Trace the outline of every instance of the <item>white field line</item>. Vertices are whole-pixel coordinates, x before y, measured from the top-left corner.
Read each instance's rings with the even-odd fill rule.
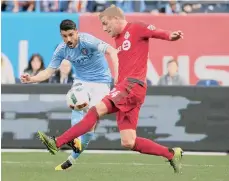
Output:
[[[84,153],[89,154],[140,154],[137,152],[121,150],[85,150]],[[16,152],[17,153],[21,152],[22,153],[27,152],[25,153],[32,152],[47,152],[47,150],[43,149],[1,149],[1,152],[4,153],[12,153]],[[223,156],[228,155],[227,153],[223,152],[190,152],[186,151],[185,150],[184,155],[193,155],[210,156]],[[72,151],[70,150],[68,150],[66,151],[63,152],[69,153]]]
[[[165,166],[168,164],[161,164],[151,163],[153,164],[147,163],[132,162],[127,163],[115,162],[78,162],[80,163],[75,162],[74,165],[118,165],[135,166]],[[55,162],[47,161],[49,162],[33,162],[27,161],[23,162],[17,161],[2,161],[2,164],[18,164],[23,165],[36,164],[40,165],[49,164],[55,164]],[[209,165],[203,164],[205,165],[189,164],[182,164],[182,166],[187,167],[225,167],[229,168],[229,165]]]

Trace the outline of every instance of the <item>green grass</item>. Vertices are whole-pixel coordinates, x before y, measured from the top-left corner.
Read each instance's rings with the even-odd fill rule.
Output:
[[[137,154],[83,154],[79,160],[75,163],[73,168],[67,171],[55,171],[54,167],[67,158],[68,154],[64,153],[60,153],[54,157],[48,153],[2,153],[2,181],[78,181],[229,181],[229,156],[184,156],[183,163],[183,173],[179,175],[175,175],[171,167],[161,158],[153,156],[148,156]]]

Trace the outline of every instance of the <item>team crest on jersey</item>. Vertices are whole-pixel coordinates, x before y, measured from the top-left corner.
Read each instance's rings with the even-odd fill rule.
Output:
[[[155,30],[157,28],[155,26],[151,25],[150,24],[147,28],[150,30]]]
[[[130,37],[130,33],[128,32],[126,32],[124,36],[125,39],[128,39]]]
[[[87,55],[88,54],[88,50],[86,48],[82,48],[81,51],[83,55]]]

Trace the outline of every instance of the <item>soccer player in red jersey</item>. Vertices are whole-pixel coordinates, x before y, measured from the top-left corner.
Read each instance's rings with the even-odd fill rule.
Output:
[[[91,130],[96,124],[100,117],[106,114],[116,113],[117,119],[117,123],[120,133],[122,146],[135,151],[145,154],[161,156],[167,158],[173,168],[175,173],[180,173],[181,170],[182,148],[168,148],[156,143],[151,140],[140,137],[137,137],[136,132],[139,112],[145,98],[147,86],[146,85],[147,57],[148,57],[149,39],[154,38],[171,41],[179,40],[184,34],[180,31],[171,32],[155,28],[153,25],[149,25],[142,23],[128,23],[125,19],[123,11],[119,8],[113,5],[112,5],[99,14],[99,18],[102,23],[104,31],[108,33],[111,37],[115,38],[116,45],[119,61],[118,67],[115,67],[115,71],[118,71],[118,79],[113,90],[98,104],[90,109],[85,117],[80,122],[69,129],[60,136],[55,138],[54,137],[50,137],[41,132],[37,132],[41,140],[52,154],[56,153],[62,145],[67,144],[73,148],[73,150],[76,149],[72,141],[75,138],[80,136]]]

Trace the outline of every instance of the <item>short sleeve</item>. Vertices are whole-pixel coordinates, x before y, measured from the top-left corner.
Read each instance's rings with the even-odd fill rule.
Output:
[[[59,45],[54,52],[51,60],[48,67],[55,69],[57,69],[60,65],[62,61],[65,57],[64,58],[65,54],[64,56],[65,50],[65,46],[67,46],[63,43]]]
[[[169,40],[170,32],[165,30],[159,29],[157,29],[154,25],[142,23],[138,23],[140,24],[137,24],[137,31],[140,32],[140,36],[143,38],[148,38],[146,39],[153,38],[160,39]]]
[[[105,53],[107,49],[110,45],[99,39],[92,35],[84,33],[81,37],[82,39],[88,46],[89,47],[94,50],[104,53]]]

